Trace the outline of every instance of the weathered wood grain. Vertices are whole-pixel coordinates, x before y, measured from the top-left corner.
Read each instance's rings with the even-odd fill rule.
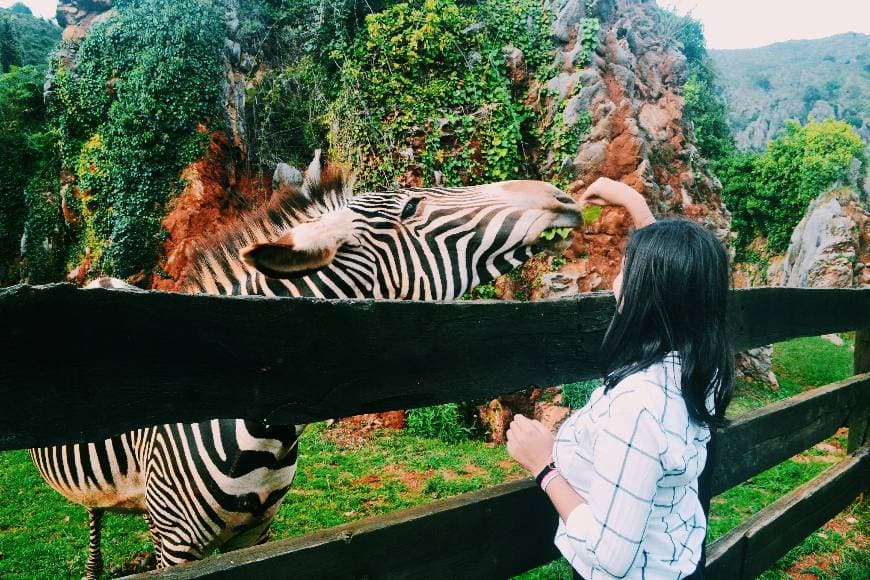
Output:
[[[722,455],[714,468],[712,492],[716,495],[808,448],[833,434],[847,423],[850,417],[865,416],[870,412],[870,373],[864,373],[839,382],[812,390],[741,415],[720,433],[719,445]]]
[[[552,538],[557,518],[550,503],[530,479],[497,486],[485,490],[279,542],[214,557],[198,563],[173,568],[163,573],[170,578],[218,577],[223,578],[273,577],[386,578],[438,578],[454,576],[464,578],[505,578],[554,559]],[[852,399],[869,384],[870,374],[817,389],[818,396],[808,398],[809,393],[786,400],[773,413],[756,413],[721,430],[720,465],[738,464],[744,467],[714,471],[713,489],[725,490],[767,467],[745,467],[747,458],[766,464],[783,454],[770,446],[799,447],[792,455],[827,437],[846,420],[849,404],[867,405],[868,401],[856,402]],[[765,544],[749,544],[745,532],[727,534],[708,548],[709,578],[738,579],[747,548],[764,552],[766,558],[780,548],[767,549]],[[823,492],[812,496],[812,501],[831,503],[817,506],[817,512],[798,518],[801,531],[831,509],[840,511],[847,496],[855,497],[867,475],[859,476],[849,462],[827,471],[823,483],[845,469],[848,473],[845,485],[835,477],[838,493]],[[797,423],[811,408],[838,409],[841,424],[832,427],[825,421],[812,421],[813,425],[792,438],[781,436],[788,430],[802,429]],[[796,542],[796,535],[782,534],[790,548]],[[744,439],[744,434],[757,431],[764,436]],[[745,524],[740,530],[754,530],[753,525]],[[775,426],[781,420],[784,428],[781,433]],[[788,497],[804,497],[796,492]]]
[[[522,480],[426,505],[333,528],[294,539],[270,543],[259,547],[215,556],[198,563],[177,566],[162,572],[143,574],[138,577],[160,576],[177,580],[206,577],[223,579],[274,578],[325,578],[336,579],[381,578],[400,579],[441,578],[481,578],[504,579],[557,558],[558,554],[552,540],[557,524],[557,514],[532,480]]]
[[[707,571],[706,576],[711,578],[734,579],[754,579],[804,538],[815,531],[850,504],[870,483],[870,449],[864,448],[765,508],[709,546]]]
[[[426,303],[386,301],[331,301],[199,296],[102,290],[78,290],[68,284],[42,287],[22,286],[0,291],[0,400],[0,450],[101,438],[134,427],[170,422],[191,422],[218,417],[242,417],[276,423],[302,423],[328,418],[494,396],[534,386],[558,384],[596,376],[598,347],[614,310],[612,295],[605,293],[555,301]],[[733,292],[730,321],[737,349],[803,335],[814,335],[870,326],[870,290],[761,289]]]

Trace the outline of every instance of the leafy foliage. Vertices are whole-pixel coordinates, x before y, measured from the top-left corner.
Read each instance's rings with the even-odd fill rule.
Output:
[[[718,166],[717,172],[723,184],[723,198],[733,215],[732,227],[737,235],[736,247],[740,258],[744,257],[746,245],[758,234],[768,238],[768,248],[775,253],[783,252],[787,247],[792,231],[802,217],[811,200],[846,177],[854,159],[858,159],[866,166],[863,142],[852,127],[845,122],[830,120],[819,122],[811,120],[804,127],[793,121],[787,122],[784,135],[772,142],[764,154],[740,153],[723,160]]]
[[[251,155],[261,167],[272,169],[280,160],[302,165],[309,161],[312,150],[326,147],[327,126],[322,122],[323,115],[338,89],[339,60],[335,57],[347,48],[367,13],[381,9],[396,0],[373,0],[364,3],[356,0],[242,0],[240,8],[241,25],[238,33],[243,49],[270,63],[268,68],[257,72],[262,76],[247,96],[250,128],[252,132]]]
[[[62,137],[63,166],[74,173],[78,195],[66,195],[64,200],[81,218],[70,260],[75,263],[90,252],[102,271],[123,277],[149,270],[157,255],[162,233],[163,207],[177,189],[180,169],[199,155],[207,136],[197,130],[198,124],[214,123],[219,109],[223,15],[219,6],[206,0],[157,1],[129,0],[118,3],[118,15],[94,27],[79,48],[79,65],[73,72],[57,63],[57,84],[53,106]]]
[[[0,72],[7,73],[12,66],[21,66],[21,48],[15,33],[11,18],[5,14],[0,13]]]
[[[552,50],[546,26],[552,18],[533,0],[509,3],[499,0],[485,0],[473,6],[450,0],[413,0],[392,6],[365,19],[365,30],[358,34],[345,54],[333,53],[336,58],[343,57],[340,79],[341,90],[329,111],[331,147],[335,155],[359,169],[363,186],[388,187],[411,174],[431,183],[439,170],[448,186],[506,179],[526,172],[523,144],[531,119],[530,110],[514,92],[502,49],[509,41],[523,52],[529,71],[544,66]]]
[[[663,19],[671,31],[674,39],[682,44],[689,72],[689,77],[684,86],[684,119],[692,123],[693,131],[700,155],[709,160],[718,160],[724,158],[734,150],[733,137],[727,123],[727,107],[716,86],[716,76],[711,59],[707,51],[702,24],[689,15],[679,16],[670,12],[664,12]]]
[[[42,71],[34,66],[12,67],[8,73],[0,75],[0,124],[4,128],[0,135],[0,225],[0,285],[17,282],[17,270],[12,264],[19,252],[20,242],[30,205],[25,202],[30,196],[25,193],[30,176],[40,171],[52,159],[54,142],[53,135],[45,129],[45,109],[42,96]]]

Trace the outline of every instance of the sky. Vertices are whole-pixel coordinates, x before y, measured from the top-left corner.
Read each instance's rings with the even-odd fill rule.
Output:
[[[787,40],[821,38],[841,33],[850,32],[870,33],[870,1],[864,0],[657,0],[659,5],[666,8],[675,8],[680,15],[691,11],[692,16],[703,23],[708,49],[753,48]]]
[[[23,4],[29,6],[34,14],[49,19],[53,19],[55,16],[55,12],[57,4],[57,0],[22,0]],[[8,7],[16,3],[17,0],[0,0],[0,7]]]
[[[664,8],[675,8],[680,15],[689,12],[703,23],[708,47],[713,49],[726,48],[752,48],[786,40],[820,38],[844,32],[860,32],[870,34],[870,1],[865,0],[656,0]],[[54,17],[57,0],[22,0],[36,14],[49,18]],[[0,7],[8,7],[17,0],[0,0]]]

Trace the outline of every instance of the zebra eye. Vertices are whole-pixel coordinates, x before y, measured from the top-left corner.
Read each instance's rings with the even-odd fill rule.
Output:
[[[406,220],[413,216],[416,212],[419,204],[422,200],[422,198],[416,197],[417,198],[412,198],[407,202],[402,211],[400,216],[402,220]]]

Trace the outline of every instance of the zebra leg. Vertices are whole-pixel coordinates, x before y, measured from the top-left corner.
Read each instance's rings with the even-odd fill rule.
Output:
[[[154,549],[156,568],[161,569],[165,567],[162,556],[162,542],[158,530],[147,513],[145,513],[144,518],[148,526],[149,531]]]
[[[103,564],[101,552],[101,527],[104,510],[97,508],[88,508],[89,520],[89,546],[88,557],[86,565],[86,576],[87,580],[97,580],[103,572]]]

